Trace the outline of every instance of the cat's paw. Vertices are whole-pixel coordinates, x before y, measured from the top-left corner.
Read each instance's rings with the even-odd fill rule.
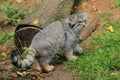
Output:
[[[48,66],[45,66],[44,68],[46,72],[49,72],[54,70],[56,68],[52,65]]]
[[[33,70],[36,70],[42,72],[42,69],[37,60],[35,60],[35,62],[29,67]]]
[[[75,51],[79,56],[82,52],[83,54],[83,48],[78,45],[77,45],[74,50],[75,50]]]
[[[77,59],[77,56],[74,56],[68,55],[66,56],[68,60],[72,61]]]

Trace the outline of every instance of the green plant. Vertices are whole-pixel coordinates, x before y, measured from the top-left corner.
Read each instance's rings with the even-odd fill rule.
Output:
[[[11,24],[16,26],[17,24],[21,23],[22,20],[25,14],[25,10],[24,12],[20,7],[16,6],[11,6],[11,5],[7,3],[8,4],[4,4],[0,9],[0,13],[4,13],[6,16],[5,17],[6,21],[5,24],[8,25],[6,24]],[[4,17],[2,16],[0,16],[0,17]]]
[[[115,0],[115,7],[120,7],[120,0]]]
[[[14,32],[9,33],[5,32],[6,33],[2,33],[0,36],[0,44],[2,44],[3,46],[3,44],[7,45],[12,39],[13,41],[14,33]]]

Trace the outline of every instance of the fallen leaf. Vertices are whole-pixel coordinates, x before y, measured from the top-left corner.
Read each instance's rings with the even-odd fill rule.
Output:
[[[35,25],[39,24],[39,20],[37,19],[36,18],[33,22],[34,26]]]
[[[17,75],[22,77],[26,75],[27,74],[23,72],[19,72],[18,70]]]
[[[7,53],[5,52],[1,52],[1,55],[4,57],[8,56],[7,55]]]
[[[23,75],[24,75],[28,74],[27,73],[25,70],[23,73],[22,71]]]
[[[12,72],[11,74],[10,72],[10,76],[15,78],[16,76],[17,78],[17,74],[15,72]]]
[[[110,32],[114,32],[113,26],[110,26],[107,28]]]
[[[43,78],[44,78],[48,76],[48,74],[44,73],[43,73],[39,76]]]
[[[7,64],[9,62],[5,60],[1,62],[3,63],[1,64]]]
[[[11,65],[7,65],[3,67],[7,70],[13,69],[12,68],[12,66]]]
[[[38,71],[33,71],[29,74],[32,75],[39,75],[41,73]]]
[[[4,46],[0,46],[0,51],[3,52],[7,51],[7,48]]]
[[[45,80],[43,78],[39,78],[38,76],[38,80]]]

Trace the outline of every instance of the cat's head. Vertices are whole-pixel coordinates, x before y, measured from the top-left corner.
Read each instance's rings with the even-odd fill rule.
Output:
[[[78,14],[75,14],[71,15],[63,21],[65,22],[63,23],[67,23],[69,26],[71,28],[76,31],[80,31],[82,28],[87,27],[88,23],[88,18],[87,13],[82,13]]]

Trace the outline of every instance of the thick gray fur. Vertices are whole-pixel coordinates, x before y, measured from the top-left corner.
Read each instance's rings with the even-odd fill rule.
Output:
[[[49,25],[45,27],[44,28],[44,29],[39,31],[34,37],[30,46],[29,49],[28,53],[25,59],[20,59],[16,56],[13,56],[12,58],[12,62],[14,63],[18,63],[14,66],[21,67],[28,67],[34,62],[36,58],[40,66],[36,66],[36,67],[39,71],[41,69],[40,65],[41,66],[47,71],[52,71],[54,68],[54,66],[50,65],[49,64],[50,61],[58,51],[64,51],[65,55],[68,60],[75,60],[76,58],[77,57],[73,55],[73,50],[75,50],[80,53],[83,52],[80,50],[82,50],[80,46],[77,43],[79,39],[80,32],[83,28],[87,26],[88,22],[87,14],[86,13],[82,13],[80,14],[76,14],[72,15],[65,19],[64,20],[63,22],[59,21],[54,22]]]

